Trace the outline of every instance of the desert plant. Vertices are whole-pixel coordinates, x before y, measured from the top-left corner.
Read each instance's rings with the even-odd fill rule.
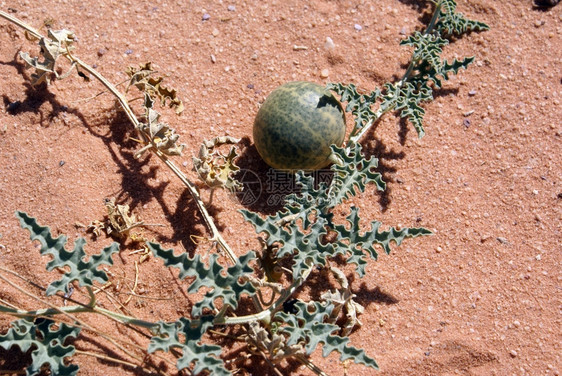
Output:
[[[354,126],[343,147],[331,146],[336,162],[331,166],[332,182],[317,182],[304,171],[296,171],[294,177],[300,191],[288,195],[282,208],[272,215],[264,216],[246,209],[240,210],[241,214],[264,238],[262,250],[249,250],[238,257],[223,238],[193,182],[172,162],[173,157],[182,153],[179,135],[167,124],[160,121],[160,114],[153,108],[156,100],[181,112],[182,105],[175,91],[163,86],[161,77],[155,77],[150,63],[128,68],[129,87],[135,87],[143,93],[143,114],[136,115],[126,96],[91,67],[74,55],[74,34],[69,30],[51,31],[46,36],[1,10],[0,16],[24,29],[30,39],[38,40],[41,47],[41,60],[26,53],[19,54],[27,66],[33,68],[32,85],[66,77],[54,69],[58,59],[66,58],[82,77],[93,76],[116,97],[121,107],[139,134],[140,146],[136,154],[153,153],[170,168],[190,192],[211,235],[210,240],[218,252],[224,252],[230,263],[224,266],[216,253],[204,260],[198,255],[179,254],[157,243],[145,241],[146,247],[168,267],[179,269],[179,279],[193,278],[186,292],[197,292],[205,286],[204,298],[192,307],[190,315],[171,322],[151,322],[99,307],[94,290],[110,280],[106,271],[119,247],[116,242],[86,260],[84,250],[85,240],[79,239],[71,251],[65,250],[66,236],[53,237],[48,227],[40,225],[34,217],[22,212],[15,213],[21,224],[41,246],[40,253],[52,257],[46,269],[62,268],[66,271],[60,279],[51,283],[45,290],[46,296],[63,295],[71,305],[57,306],[12,281],[21,276],[0,266],[0,280],[37,301],[42,307],[32,311],[22,310],[0,300],[0,312],[17,318],[0,338],[0,346],[6,349],[16,346],[25,352],[32,348],[31,363],[26,370],[27,375],[35,375],[47,366],[53,375],[75,375],[80,367],[67,361],[77,350],[66,340],[79,336],[82,329],[94,331],[117,346],[132,357],[129,363],[105,355],[106,360],[147,368],[150,372],[164,372],[151,368],[138,356],[124,348],[122,340],[100,332],[78,318],[83,313],[93,313],[139,329],[149,338],[145,353],[169,352],[175,357],[177,370],[186,370],[192,374],[230,375],[231,371],[222,358],[222,348],[203,337],[212,330],[227,333],[229,327],[236,325],[244,329],[234,337],[250,354],[263,357],[277,374],[276,364],[286,359],[299,361],[318,374],[325,374],[308,359],[321,343],[324,356],[336,351],[342,360],[349,360],[376,369],[378,363],[363,350],[349,344],[348,334],[361,325],[359,317],[363,307],[355,301],[346,276],[331,260],[343,260],[353,265],[358,276],[364,277],[369,259],[377,259],[379,247],[390,254],[392,241],[399,245],[406,238],[431,234],[424,228],[392,228],[382,231],[380,222],[372,220],[370,228],[361,231],[358,207],[350,206],[344,223],[336,223],[333,208],[346,204],[349,198],[365,191],[370,182],[381,192],[386,187],[381,175],[376,171],[378,159],[362,155],[361,141],[368,131],[384,114],[393,111],[410,122],[421,138],[424,134],[422,102],[431,101],[434,88],[439,88],[448,75],[468,66],[474,58],[445,61],[440,56],[451,35],[458,37],[469,31],[487,30],[486,24],[468,19],[457,12],[455,0],[434,0],[433,17],[424,32],[416,32],[400,43],[413,48],[411,61],[402,78],[364,95],[353,84],[331,83],[326,87],[337,94],[354,120]],[[204,142],[199,157],[194,159],[194,166],[202,180],[213,189],[220,188],[236,189],[241,186],[236,180],[236,152],[233,148],[226,156],[214,150],[225,144],[236,144],[236,139],[219,137]],[[339,287],[319,294],[320,298],[305,300],[295,294],[318,269],[324,269],[338,281]],[[136,223],[123,208],[116,210],[114,205],[109,213],[112,220],[107,225],[120,234],[126,234]],[[89,291],[90,301],[82,304],[70,297],[74,284]],[[238,316],[233,313],[245,299],[253,304],[254,313]],[[273,298],[265,303],[260,292],[265,288],[272,290]]]

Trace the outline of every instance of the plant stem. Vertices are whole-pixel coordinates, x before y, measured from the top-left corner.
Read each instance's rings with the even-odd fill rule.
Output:
[[[57,307],[35,295],[27,291],[10,280],[0,273],[0,279],[10,285],[17,290],[31,298],[40,302],[50,308],[34,311],[26,311],[0,305],[0,312],[7,313],[17,317],[31,317],[52,316],[58,314],[62,314],[71,320],[73,326],[78,326],[97,334],[111,343],[130,357],[142,363],[142,359],[123,346],[110,336],[94,328],[72,315],[72,313],[87,312],[92,312],[92,308],[83,305],[64,307]],[[7,272],[21,278],[18,274],[8,269],[0,267],[0,271]],[[125,342],[122,339],[121,341],[138,348],[143,351],[138,345]]]
[[[194,200],[203,218],[206,225],[210,231],[212,236],[210,240],[217,243],[216,244],[225,252],[232,263],[236,263],[237,257],[222,236],[205,206],[196,187],[175,164],[173,164],[165,154],[153,147],[149,149],[161,159],[174,173],[188,189]],[[112,84],[98,72],[80,59],[74,56],[67,50],[65,57],[97,79],[109,91],[115,96],[127,116],[136,129],[139,129],[140,123],[129,105],[125,96]],[[0,16],[20,27],[39,39],[44,38],[40,33],[30,26],[10,15],[0,10]]]
[[[394,106],[381,109],[383,108],[378,109],[371,120],[363,127],[356,133],[352,133],[349,138],[347,149],[349,150],[352,145],[359,143],[360,139],[366,134],[373,124],[374,124],[387,112],[393,110]],[[436,6],[432,16],[432,18],[425,30],[423,34],[428,34],[432,32],[436,24],[439,19],[440,10],[442,5],[442,0],[441,0],[436,3]],[[401,88],[409,79],[416,66],[418,62],[412,56],[410,63],[403,76],[397,83],[396,86]]]
[[[111,362],[127,366],[133,368],[139,368],[145,372],[150,374],[150,370],[146,369],[143,367],[137,364],[125,361],[117,358],[91,352],[87,351],[75,350],[75,354],[89,356],[109,362]],[[157,370],[160,374],[165,375],[169,375],[161,370]]]
[[[440,10],[442,5],[442,1],[439,1],[436,5],[432,18],[429,23],[424,32],[425,36],[426,35],[432,32],[439,18]],[[410,62],[408,67],[401,80],[397,84],[398,87],[402,87],[408,80],[414,69],[418,61],[414,60],[413,55]]]
[[[33,28],[22,21],[0,10],[0,16],[13,23],[25,30],[29,33],[32,34],[35,38],[40,39],[42,38],[42,35],[39,33]]]

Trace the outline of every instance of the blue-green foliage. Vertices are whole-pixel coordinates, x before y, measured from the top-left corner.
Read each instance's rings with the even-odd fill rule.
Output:
[[[386,83],[382,90],[376,89],[367,95],[359,93],[354,84],[344,85],[340,83],[328,84],[327,88],[339,94],[341,102],[347,103],[346,111],[351,113],[355,119],[355,126],[350,136],[351,140],[363,127],[375,122],[385,113],[389,111],[398,111],[400,116],[409,120],[414,127],[420,138],[424,135],[423,119],[425,112],[421,106],[422,102],[433,100],[432,90],[432,84],[438,88],[442,87],[442,80],[447,80],[451,73],[457,74],[459,69],[465,68],[474,61],[474,57],[467,57],[460,60],[455,59],[451,62],[441,59],[443,47],[449,44],[447,37],[452,36],[457,36],[470,31],[481,31],[489,29],[487,25],[478,21],[469,20],[460,13],[456,12],[456,2],[452,0],[433,1],[438,6],[435,22],[423,33],[418,31],[401,41],[401,45],[412,46],[414,49],[409,67],[403,79],[396,83]],[[374,106],[380,101],[378,111],[374,111]]]
[[[47,270],[51,271],[55,268],[62,268],[67,267],[71,270],[64,273],[61,279],[52,283],[47,287],[46,294],[49,296],[61,291],[67,293],[69,290],[69,284],[74,281],[78,281],[80,286],[93,286],[94,281],[98,282],[102,284],[108,282],[108,277],[105,271],[97,269],[102,265],[113,265],[112,255],[118,251],[119,244],[115,243],[103,249],[100,254],[91,256],[88,261],[85,261],[86,255],[84,248],[86,241],[82,238],[76,239],[73,251],[69,252],[64,247],[68,238],[63,235],[56,238],[52,237],[49,227],[39,225],[35,218],[29,216],[25,213],[17,211],[16,216],[20,221],[21,227],[30,231],[30,236],[32,240],[38,240],[41,245],[40,253],[43,255],[50,255],[54,258],[47,263]]]
[[[283,312],[279,312],[274,316],[274,320],[281,323],[278,329],[277,333],[287,335],[287,346],[298,344],[302,345],[305,350],[306,354],[311,354],[317,347],[319,343],[323,344],[323,356],[325,357],[335,351],[339,352],[341,361],[349,359],[353,359],[355,363],[362,364],[378,370],[378,366],[375,360],[366,355],[365,351],[352,346],[348,346],[349,338],[339,336],[335,334],[340,328],[336,325],[325,321],[332,313],[334,306],[331,302],[322,303],[316,302],[311,302],[307,304],[303,302],[298,302],[294,305],[297,309],[296,313],[290,314]]]
[[[386,231],[379,231],[382,222],[377,221],[372,221],[369,231],[360,226],[359,209],[356,207],[351,207],[351,211],[347,218],[348,226],[342,225],[335,225],[335,229],[339,235],[337,244],[339,251],[348,256],[347,262],[356,264],[358,273],[362,278],[366,272],[365,268],[367,263],[366,253],[376,260],[378,256],[375,246],[377,243],[388,255],[391,251],[390,244],[393,240],[398,246],[407,237],[416,237],[424,235],[432,235],[431,231],[424,228],[409,228],[397,229],[393,227]]]
[[[352,135],[361,129],[377,119],[376,113],[372,111],[372,106],[380,96],[381,92],[377,89],[367,95],[358,92],[355,84],[345,85],[341,83],[328,83],[326,88],[340,94],[340,101],[343,103],[347,103],[345,110],[346,112],[350,112],[353,116],[355,124]]]
[[[256,213],[246,210],[241,210],[244,218],[254,226],[257,233],[267,233],[266,244],[271,247],[277,247],[277,258],[293,257],[293,278],[299,278],[305,270],[315,266],[324,266],[328,257],[340,254],[347,256],[349,262],[357,265],[357,272],[363,277],[369,254],[374,260],[378,256],[373,245],[378,244],[389,254],[391,241],[400,244],[404,238],[430,234],[430,231],[419,228],[406,228],[399,230],[392,228],[388,231],[379,232],[380,222],[372,222],[370,231],[361,231],[358,209],[352,208],[350,216],[347,218],[348,226],[334,224],[332,210],[335,206],[365,190],[368,183],[374,183],[378,189],[383,190],[385,185],[380,174],[373,169],[377,166],[377,158],[363,158],[360,144],[354,144],[352,148],[346,149],[333,146],[333,151],[344,162],[340,165],[334,164],[331,168],[335,176],[330,185],[322,182],[316,189],[313,184],[313,179],[298,171],[295,178],[301,189],[299,194],[295,193],[288,196],[284,208],[275,214],[263,218]],[[330,232],[336,234],[336,240],[328,243],[323,239]]]
[[[202,287],[206,287],[211,289],[205,295],[202,301],[195,304],[192,310],[192,315],[196,317],[202,314],[204,308],[208,308],[212,310],[215,309],[215,299],[222,298],[224,304],[236,309],[241,296],[245,294],[250,296],[256,293],[255,287],[246,281],[241,282],[244,276],[253,274],[253,270],[248,263],[255,259],[255,252],[250,252],[238,258],[236,264],[228,268],[223,267],[217,260],[218,256],[215,254],[210,255],[207,265],[201,260],[200,255],[196,255],[191,259],[185,252],[178,256],[174,255],[173,249],[164,250],[159,243],[148,243],[148,246],[155,255],[164,260],[164,264],[169,267],[177,267],[180,271],[179,278],[183,279],[187,277],[195,277],[193,281],[188,288],[187,292],[196,292]]]
[[[442,35],[460,35],[470,31],[484,31],[489,29],[489,26],[482,22],[468,19],[461,13],[456,12],[456,4],[455,0],[439,0],[440,8],[437,22],[434,29]]]
[[[220,359],[221,350],[221,346],[202,344],[201,340],[206,331],[213,326],[213,322],[214,316],[201,316],[199,319],[192,321],[186,318],[181,318],[177,321],[168,323],[163,322],[159,322],[155,329],[156,334],[152,337],[148,348],[148,352],[163,351],[168,352],[173,348],[181,349],[182,355],[178,360],[177,365],[178,370],[189,368],[193,365],[191,369],[191,374],[197,375],[205,371],[212,375],[223,376],[227,376],[232,374],[224,367],[224,362]]]
[[[80,332],[79,328],[73,327],[63,323],[56,324],[57,328],[52,328],[54,321],[47,319],[37,319],[33,322],[25,319],[20,319],[11,323],[11,327],[5,335],[0,336],[0,347],[8,350],[13,346],[17,346],[24,353],[33,348],[31,354],[32,364],[26,368],[26,375],[30,376],[39,374],[43,366],[48,365],[51,375],[56,376],[73,376],[77,374],[79,367],[73,364],[65,365],[65,358],[73,355],[75,351],[75,347],[71,345],[64,346],[64,342],[71,337],[76,338]]]

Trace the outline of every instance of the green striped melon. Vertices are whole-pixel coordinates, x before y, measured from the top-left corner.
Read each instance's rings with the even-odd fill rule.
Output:
[[[331,149],[330,145],[335,144],[341,147],[345,136],[345,116],[342,106],[332,94],[323,86],[311,82],[298,81],[287,83],[277,88],[268,96],[256,115],[253,128],[253,134],[254,142],[258,152],[266,163],[274,168],[284,170],[315,170],[327,166],[330,162]]]

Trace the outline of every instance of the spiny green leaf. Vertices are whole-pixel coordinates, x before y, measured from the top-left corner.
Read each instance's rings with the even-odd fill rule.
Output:
[[[375,104],[377,99],[380,97],[381,93],[379,89],[377,89],[367,95],[359,94],[355,85],[354,84],[344,85],[341,83],[329,83],[326,89],[335,91],[340,97],[340,102],[347,102],[345,111],[349,112],[354,116],[355,126],[352,135],[368,124],[373,122],[376,120],[376,116],[371,107]]]
[[[367,262],[365,252],[367,252],[373,259],[377,260],[378,254],[374,246],[376,244],[380,245],[388,255],[391,251],[390,243],[393,241],[398,245],[407,237],[415,237],[425,235],[432,235],[431,231],[424,228],[403,228],[399,230],[392,227],[386,231],[379,231],[382,222],[375,221],[371,221],[371,230],[363,231],[360,225],[359,208],[355,207],[351,207],[351,211],[346,219],[350,227],[343,225],[336,225],[335,228],[339,235],[338,244],[338,253],[342,252],[346,254],[351,254],[348,259],[348,263],[352,263],[357,265],[357,272],[362,278],[365,274],[365,269]]]
[[[277,257],[292,256],[294,261],[293,272],[294,278],[298,278],[306,270],[315,265],[325,265],[326,261],[326,256],[332,253],[333,247],[329,244],[323,245],[321,240],[326,233],[326,219],[319,217],[311,225],[305,234],[294,221],[289,223],[284,226],[280,226],[277,221],[277,216],[269,216],[263,219],[256,213],[246,210],[241,210],[245,220],[253,224],[257,233],[267,233],[266,245],[270,246],[278,246]]]
[[[32,347],[36,348],[31,352],[32,364],[26,368],[26,375],[30,376],[39,374],[44,364],[49,366],[51,375],[72,376],[77,374],[79,367],[73,364],[65,365],[65,358],[73,355],[75,351],[75,347],[71,345],[64,346],[64,342],[71,337],[76,338],[80,332],[80,328],[73,327],[63,323],[57,324],[59,328],[51,329],[54,321],[46,319],[37,319],[35,323],[24,319],[20,319],[11,323],[11,327],[5,335],[0,336],[0,346],[7,350],[14,346],[18,346],[22,352],[26,352]]]
[[[408,119],[414,126],[420,138],[424,136],[425,132],[422,123],[425,112],[423,108],[419,105],[422,101],[428,101],[433,99],[431,88],[424,83],[428,80],[426,78],[423,85],[419,87],[415,87],[412,83],[406,82],[401,86],[388,83],[385,86],[385,92],[383,104],[381,105],[384,109],[391,108],[400,111],[400,116]]]
[[[323,217],[329,224],[333,215],[330,210],[336,203],[333,197],[330,197],[328,184],[325,182],[320,182],[315,188],[315,182],[313,177],[305,175],[302,171],[298,171],[295,175],[295,180],[296,186],[300,189],[300,193],[292,193],[285,198],[286,204],[281,212],[281,216],[285,218],[288,216],[293,218],[293,221],[301,220],[303,228],[306,231],[313,224],[317,217]]]
[[[482,31],[489,30],[489,26],[485,23],[468,19],[462,13],[456,12],[457,3],[453,0],[441,0],[441,6],[439,10],[438,20],[434,29],[443,35],[461,35],[469,31]]]
[[[52,295],[59,291],[68,292],[70,283],[77,280],[80,286],[93,286],[94,281],[104,284],[108,282],[108,276],[104,270],[97,270],[102,265],[113,265],[112,255],[118,251],[119,244],[115,243],[103,249],[100,254],[96,255],[90,256],[88,261],[85,261],[86,255],[84,251],[84,246],[87,242],[82,238],[78,238],[75,242],[74,250],[70,252],[66,251],[64,247],[67,240],[66,236],[62,235],[53,240],[49,227],[39,225],[35,218],[29,216],[25,213],[17,211],[16,216],[20,221],[21,227],[30,231],[31,240],[38,240],[41,244],[40,254],[45,255],[50,255],[54,258],[47,263],[47,270],[51,271],[55,268],[61,268],[68,267],[70,270],[64,274],[60,280],[51,283],[45,292],[48,296]]]
[[[358,143],[353,143],[346,149],[332,145],[332,151],[344,162],[341,164],[333,164],[331,168],[334,173],[334,178],[328,194],[332,201],[332,207],[345,200],[357,195],[358,191],[364,192],[368,183],[374,183],[380,191],[384,191],[386,187],[386,183],[382,180],[382,175],[374,170],[378,165],[378,159],[373,157],[365,158],[361,152],[361,145]]]
[[[239,300],[243,294],[252,295],[256,293],[255,288],[248,282],[240,282],[244,276],[253,274],[253,269],[248,265],[250,261],[255,260],[255,254],[252,250],[238,259],[236,264],[228,268],[224,267],[218,263],[216,254],[211,255],[208,262],[209,266],[208,268],[198,254],[191,258],[185,253],[175,256],[172,249],[164,250],[160,244],[148,242],[147,244],[150,250],[158,257],[164,260],[164,264],[168,267],[177,267],[180,271],[179,278],[183,279],[187,277],[196,277],[188,288],[187,292],[196,292],[202,287],[207,287],[211,289],[205,295],[202,301],[195,304],[192,310],[193,316],[198,316],[202,314],[204,308],[215,309],[215,300],[219,298],[223,298],[223,304],[228,305],[235,309],[237,308]]]
[[[441,64],[440,56],[442,52],[442,47],[448,44],[448,40],[444,39],[437,35],[431,34],[423,34],[417,31],[414,34],[405,39],[400,42],[400,45],[410,45],[415,47],[412,58],[413,62],[427,61],[432,67],[439,67]]]
[[[431,94],[433,89],[428,85],[433,82],[437,88],[442,88],[442,79],[449,80],[449,73],[457,74],[461,67],[465,69],[474,61],[474,57],[467,57],[462,60],[455,59],[450,63],[446,60],[438,67],[429,66],[429,64],[420,64],[417,68],[417,73],[411,76],[408,82],[410,83],[420,91],[425,91]],[[432,100],[432,97],[428,98]]]
[[[323,345],[323,356],[325,357],[335,351],[339,352],[341,361],[352,359],[355,363],[362,364],[378,370],[378,366],[375,360],[366,355],[365,351],[351,346],[347,346],[349,342],[349,338],[341,337],[333,333],[340,328],[336,325],[324,322],[331,314],[334,308],[333,304],[329,302],[322,304],[318,302],[311,302],[307,304],[298,301],[295,305],[298,311],[294,314],[289,314],[282,312],[278,312],[273,319],[285,324],[279,327],[278,333],[283,333],[288,335],[287,345],[291,345],[301,343],[306,350],[306,354],[311,354],[321,342]]]
[[[380,190],[384,190],[385,185],[380,174],[372,170],[377,166],[377,159],[373,158],[365,159],[361,152],[361,145],[355,142],[349,150],[332,146],[332,150],[342,161],[341,165],[333,164],[334,178],[330,186],[322,182],[318,188],[314,188],[313,179],[298,171],[295,178],[301,189],[301,193],[288,195],[285,207],[274,215],[263,218],[256,213],[246,210],[240,210],[246,220],[252,224],[258,234],[263,233],[267,234],[266,245],[277,247],[277,258],[292,256],[294,264],[293,269],[293,275],[296,279],[306,270],[313,266],[324,266],[326,262],[326,257],[334,255],[335,250],[332,244],[328,243],[324,244],[323,240],[329,228],[333,229],[331,209],[345,199],[364,191],[367,183],[374,182]],[[297,224],[300,219],[301,226]]]
[[[206,315],[192,321],[186,318],[181,318],[175,322],[159,322],[156,329],[157,334],[151,338],[148,348],[148,352],[163,351],[168,352],[173,348],[179,348],[182,352],[182,357],[178,359],[177,364],[178,370],[189,368],[193,363],[192,374],[197,375],[206,371],[213,375],[227,376],[232,374],[224,367],[224,362],[220,359],[221,350],[221,346],[203,344],[201,341],[203,336],[208,329],[213,326],[213,322],[214,316]],[[181,334],[184,340],[179,339]]]

